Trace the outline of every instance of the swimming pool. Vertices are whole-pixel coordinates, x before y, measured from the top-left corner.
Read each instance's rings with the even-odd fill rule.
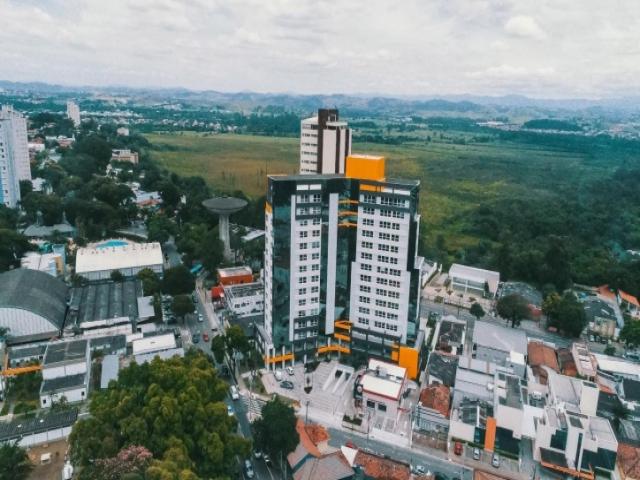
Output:
[[[96,245],[96,248],[100,249],[103,248],[115,247],[128,245],[128,242],[123,240],[109,240],[100,244]]]

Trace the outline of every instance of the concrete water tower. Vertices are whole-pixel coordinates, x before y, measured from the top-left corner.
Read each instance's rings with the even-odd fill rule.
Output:
[[[232,197],[215,197],[203,201],[202,204],[205,208],[219,217],[219,237],[224,245],[224,258],[231,261],[230,233],[229,232],[229,216],[238,212],[244,208],[248,202],[243,199]]]

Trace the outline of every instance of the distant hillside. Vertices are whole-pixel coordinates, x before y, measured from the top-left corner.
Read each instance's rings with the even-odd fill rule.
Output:
[[[565,131],[569,132],[580,131],[583,129],[578,125],[568,121],[553,119],[535,119],[527,121],[523,124],[523,128],[541,130],[546,130]]]

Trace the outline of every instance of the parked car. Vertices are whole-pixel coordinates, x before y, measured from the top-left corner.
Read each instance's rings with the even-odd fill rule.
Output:
[[[292,382],[288,381],[283,381],[281,382],[280,383],[280,387],[286,389],[292,390],[294,389],[294,385]]]
[[[192,337],[193,343],[195,344],[199,343],[200,339],[200,334],[198,333],[194,333]]]
[[[239,392],[237,386],[233,385],[230,388],[230,395],[233,401],[238,400],[239,400]]]
[[[461,442],[455,442],[454,449],[455,456],[456,455],[461,455],[463,451],[463,446]]]
[[[244,467],[247,478],[252,479],[254,476],[254,472],[253,467],[249,459],[245,460],[245,465]]]
[[[294,376],[294,371],[293,367],[290,366],[286,368],[286,370],[289,375],[290,376]]]
[[[281,370],[276,370],[274,373],[275,380],[279,382],[282,381],[283,377],[282,372]]]
[[[493,467],[498,468],[500,467],[500,458],[498,454],[496,453],[494,453],[492,457],[492,462],[491,462]]]
[[[254,452],[254,456],[257,460],[258,459],[262,457],[262,452],[259,450],[255,450]]]
[[[263,454],[263,459],[266,465],[269,466],[271,465],[271,461],[269,455],[266,453]]]
[[[227,410],[228,416],[234,416],[235,412],[232,406],[231,405],[227,405]]]
[[[416,465],[414,468],[414,473],[421,475],[425,475],[427,472],[426,468],[424,466],[420,465]]]
[[[209,336],[207,332],[204,332],[202,335],[203,340],[204,342],[208,342],[209,340]]]
[[[481,456],[481,453],[479,448],[474,448],[473,453],[473,459],[476,460],[480,460]]]
[[[198,314],[198,322],[203,322],[204,320],[204,318],[202,314]]]

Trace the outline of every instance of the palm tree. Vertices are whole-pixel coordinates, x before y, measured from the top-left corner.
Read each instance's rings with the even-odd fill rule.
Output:
[[[26,480],[32,470],[33,466],[28,457],[26,451],[15,442],[13,443],[6,443],[0,446],[0,480]]]

